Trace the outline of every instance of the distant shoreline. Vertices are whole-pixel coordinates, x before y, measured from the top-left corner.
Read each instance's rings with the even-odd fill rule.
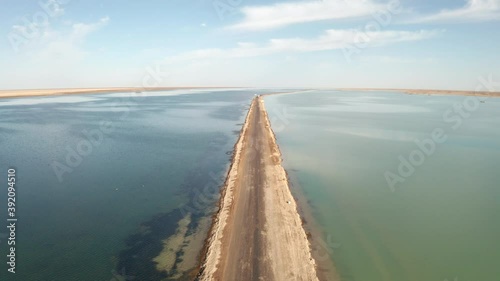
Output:
[[[375,88],[333,88],[328,90],[351,91],[375,91],[379,92],[382,91],[399,92],[408,94],[425,95],[446,95],[469,96],[473,96],[494,97],[500,97],[500,92],[477,91],[455,90],[445,90],[423,89],[393,89],[389,88],[385,89],[383,88],[379,89]]]
[[[157,91],[182,90],[197,89],[209,89],[232,88],[239,88],[237,87],[145,87],[105,87],[101,88],[72,88],[50,89],[27,89],[5,90],[0,90],[0,98],[16,98],[29,97],[52,96],[62,95],[81,94],[110,93],[127,92],[133,92],[137,93]]]
[[[30,97],[53,96],[61,95],[82,94],[109,93],[128,92],[132,92],[140,93],[145,92],[178,90],[203,89],[242,88],[240,87],[150,87],[146,88],[142,87],[105,87],[101,88],[72,88],[50,89],[27,89],[5,90],[0,90],[0,98],[15,98]],[[382,91],[399,92],[408,94],[429,95],[449,95],[470,96],[493,97],[500,97],[500,92],[476,91],[452,90],[415,89],[403,89],[365,88],[303,88],[308,91],[321,90],[350,91]],[[265,95],[272,95],[273,93]]]

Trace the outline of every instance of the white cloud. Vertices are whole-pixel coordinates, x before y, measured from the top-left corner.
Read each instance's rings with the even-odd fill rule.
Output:
[[[67,63],[81,60],[85,56],[86,52],[82,47],[82,45],[88,35],[96,31],[106,25],[109,21],[109,17],[104,17],[93,23],[73,23],[68,31],[64,31],[56,30],[50,27],[45,28],[39,37],[31,41],[26,51],[26,53],[30,59],[38,61],[66,62]]]
[[[69,87],[81,86],[88,87],[96,86],[95,82],[104,77],[102,67],[91,64],[96,62],[91,60],[91,52],[97,51],[87,49],[85,45],[89,41],[89,37],[109,23],[109,17],[104,17],[93,22],[82,23],[76,22],[55,21],[38,28],[32,37],[23,37],[23,46],[19,52],[4,52],[2,59],[15,66],[15,72],[7,68],[0,70],[0,76],[5,78],[2,88],[36,88]],[[24,27],[12,27],[20,32],[24,31]],[[111,81],[112,77],[106,77],[106,81]],[[125,80],[121,74],[121,84]],[[96,74],[101,70],[101,75]],[[116,73],[124,70],[120,69]]]
[[[188,52],[166,59],[171,62],[191,60],[236,58],[251,57],[267,55],[278,53],[309,52],[342,49],[354,46],[360,43],[361,38],[368,41],[364,47],[371,47],[400,42],[409,41],[417,41],[431,38],[443,32],[439,30],[399,31],[385,31],[367,32],[354,29],[338,30],[332,29],[326,31],[318,37],[313,39],[295,38],[271,39],[266,45],[260,45],[246,42],[240,43],[235,48],[223,49],[218,48],[208,49],[202,49]]]
[[[449,10],[443,10],[433,15],[421,16],[409,21],[412,23],[441,22],[456,22],[479,21],[483,21],[500,20],[500,0],[467,0],[467,3],[462,7],[457,9]]]
[[[321,1],[308,1],[288,3],[278,3],[273,5],[244,7],[241,10],[244,16],[243,21],[229,27],[229,29],[242,30],[260,30],[276,28],[298,23],[318,21],[332,19],[340,19],[361,17],[370,15],[380,10],[388,8],[388,6],[376,3],[372,0],[356,0],[352,1],[340,0],[325,0]]]
[[[72,25],[72,27],[71,36],[74,38],[81,39],[88,35],[88,34],[97,30],[108,23],[110,19],[109,18],[108,16],[102,18],[98,21],[94,23],[87,24],[83,23],[76,23]]]

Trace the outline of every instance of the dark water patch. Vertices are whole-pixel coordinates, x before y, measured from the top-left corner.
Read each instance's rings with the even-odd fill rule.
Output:
[[[194,234],[200,230],[200,223],[201,219],[211,215],[211,209],[217,201],[224,176],[213,171],[220,171],[224,164],[228,162],[228,158],[223,152],[229,144],[229,137],[222,133],[215,133],[204,152],[197,160],[196,166],[187,173],[179,189],[178,194],[188,198],[188,202],[170,212],[156,215],[152,219],[141,224],[139,232],[130,236],[126,241],[126,249],[119,254],[116,271],[126,269],[126,275],[135,277],[135,280],[193,280],[197,272],[196,268],[184,272],[178,268],[183,261],[186,248],[191,246],[184,240],[182,248],[171,255],[175,255],[175,262],[170,272],[158,271],[154,260],[164,249],[164,240],[177,233],[179,222],[189,214],[190,220],[184,238]]]
[[[0,105],[0,127],[16,131],[0,131],[0,154],[4,163],[18,168],[19,183],[23,188],[19,190],[19,206],[26,230],[18,233],[22,246],[18,255],[23,257],[20,271],[9,280],[35,281],[42,280],[111,280],[127,280],[123,276],[137,276],[132,280],[168,280],[169,275],[156,272],[160,267],[152,259],[159,252],[168,259],[168,271],[177,258],[179,272],[196,266],[195,259],[210,221],[209,217],[197,219],[215,209],[221,183],[221,176],[228,164],[229,156],[224,153],[234,145],[235,137],[231,132],[241,120],[210,118],[207,113],[232,102],[236,108],[249,103],[251,94],[240,91],[231,93],[214,92],[179,97],[169,96],[138,99],[108,95],[95,95],[75,96],[75,102],[60,102],[52,97],[39,102],[41,98],[23,99],[23,104]],[[83,131],[99,130],[101,121],[112,122],[113,132],[104,134],[101,144],[93,146],[92,152],[83,157],[80,165],[63,175],[63,182],[59,181],[51,165],[55,160],[66,166],[68,150],[77,150],[77,146],[88,139]],[[187,219],[184,213],[174,216],[172,209],[181,208],[185,204],[191,206],[195,212]],[[167,257],[165,243],[174,240],[175,250]],[[150,224],[167,225],[157,231]],[[183,240],[190,243],[182,248],[183,236],[190,235]],[[148,234],[141,225],[153,228]],[[231,112],[236,116],[243,116],[241,112]],[[165,241],[175,231],[175,237]],[[163,220],[157,217],[171,215]],[[7,193],[1,193],[0,198],[6,197]],[[179,229],[179,217],[183,223]]]
[[[140,232],[129,237],[126,241],[127,248],[120,253],[118,259],[117,269],[126,271],[127,276],[131,276],[138,280],[162,280],[169,277],[167,273],[156,270],[156,263],[152,260],[159,255],[163,249],[163,241],[165,238],[175,234],[178,222],[183,216],[180,209],[176,209],[171,212],[164,214],[160,214],[154,217],[149,221],[142,223],[140,227]]]
[[[227,106],[221,107],[210,113],[210,117],[221,119],[234,121],[238,121],[239,120],[241,115],[245,110],[246,106],[239,106],[229,105],[231,106]]]
[[[178,190],[188,197],[189,201],[183,208],[184,212],[192,214],[192,220],[194,224],[198,219],[208,215],[210,208],[214,206],[218,199],[220,187],[223,183],[225,176],[225,172],[222,167],[228,163],[231,158],[226,155],[232,155],[232,151],[228,151],[227,153],[223,153],[225,149],[229,147],[229,137],[221,133],[214,137],[204,153],[198,158],[196,167],[189,172],[182,185],[182,187]]]

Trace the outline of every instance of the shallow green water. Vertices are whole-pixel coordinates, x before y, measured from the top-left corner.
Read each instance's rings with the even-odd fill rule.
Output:
[[[343,281],[390,281],[497,280],[500,275],[500,219],[500,174],[497,169],[500,158],[500,99],[470,98],[458,96],[434,96],[373,92],[350,92],[319,91],[299,94],[267,96],[265,103],[283,155],[285,167],[297,181],[298,187],[306,198],[332,252],[332,258]],[[414,142],[432,139],[431,133],[439,128],[447,138],[444,142],[428,146],[429,156]],[[398,159],[400,155],[416,169],[411,173],[404,169],[402,174],[397,170],[403,160]],[[392,188],[385,176],[387,172],[402,177]],[[455,111],[454,104],[467,104],[461,112]],[[415,151],[420,151],[424,157],[420,159]]]
[[[1,244],[2,262],[0,280],[40,281],[45,280],[160,280],[159,276],[152,273],[154,265],[150,260],[161,248],[161,240],[174,233],[178,220],[188,212],[194,215],[190,228],[196,228],[196,218],[205,216],[213,210],[230,156],[227,152],[231,151],[255,90],[190,91],[152,92],[142,99],[131,94],[84,95],[0,100],[0,148],[1,202],[7,202],[7,168],[14,167],[17,171],[17,212],[16,275],[6,273],[6,205],[1,203],[2,231]],[[74,150],[80,155],[81,160],[75,159]],[[53,165],[57,165],[61,182]]]

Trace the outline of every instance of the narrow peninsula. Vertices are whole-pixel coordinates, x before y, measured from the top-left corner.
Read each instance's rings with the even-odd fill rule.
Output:
[[[213,280],[317,280],[316,265],[311,253],[311,248],[293,197],[290,191],[286,174],[281,164],[281,155],[265,109],[262,97],[258,96],[252,101],[245,123],[236,144],[232,163],[228,174],[220,201],[220,205],[207,241],[207,249],[202,263],[199,281]]]

